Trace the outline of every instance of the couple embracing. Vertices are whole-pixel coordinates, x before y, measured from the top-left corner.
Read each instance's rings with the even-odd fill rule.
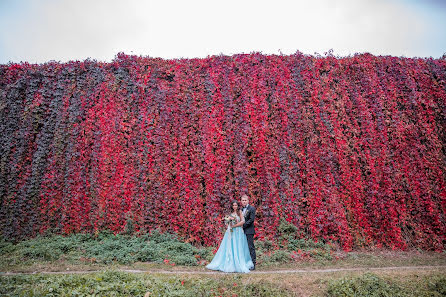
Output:
[[[251,205],[249,205],[249,199],[247,195],[243,195],[241,198],[242,209],[239,208],[239,204],[236,200],[231,203],[231,214],[224,219],[228,227],[218,249],[211,262],[205,267],[214,270],[219,270],[225,272],[242,272],[246,273],[251,270],[255,270],[256,260],[256,254],[253,239],[255,231],[254,228],[255,213],[256,209]]]

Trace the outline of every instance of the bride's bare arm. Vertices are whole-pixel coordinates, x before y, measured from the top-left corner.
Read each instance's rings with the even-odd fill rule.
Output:
[[[241,219],[241,221],[233,226],[233,228],[243,226],[244,222],[245,222],[244,217],[242,213],[242,210],[241,212],[240,210],[239,215]]]

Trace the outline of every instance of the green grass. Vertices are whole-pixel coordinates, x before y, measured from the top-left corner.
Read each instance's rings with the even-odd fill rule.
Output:
[[[375,297],[388,296],[411,297],[435,297],[446,296],[446,275],[435,275],[428,278],[425,277],[415,282],[409,282],[402,280],[381,277],[373,273],[367,273],[356,277],[346,277],[329,282],[325,294],[328,297]]]
[[[98,273],[54,275],[36,274],[5,276],[0,276],[0,296],[144,296],[148,291],[153,296],[297,296],[330,297],[334,296],[353,297],[397,296],[406,297],[437,297],[446,295],[446,275],[438,271],[404,271],[385,273],[380,273],[337,272],[329,274],[319,274],[315,273],[303,274],[280,274],[276,273],[251,275],[247,274],[183,275],[174,275],[141,273],[137,274],[109,270]]]
[[[204,278],[196,276],[171,276],[152,274],[132,274],[114,271],[79,275],[34,275],[4,276],[0,277],[0,295],[5,296],[143,296],[148,292],[153,296],[260,296],[292,296],[292,292],[284,288],[265,281],[260,282],[254,281],[247,283],[238,275],[220,277],[216,278]]]

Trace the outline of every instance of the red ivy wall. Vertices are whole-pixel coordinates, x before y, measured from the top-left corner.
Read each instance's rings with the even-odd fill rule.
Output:
[[[446,60],[385,57],[366,54],[343,58],[306,56],[299,53],[289,56],[254,53],[198,59],[165,60],[119,54],[111,64],[92,61],[61,63],[0,65],[0,194],[1,198],[0,231],[5,239],[22,238],[49,230],[58,233],[89,232],[104,229],[122,232],[128,219],[133,220],[137,231],[146,232],[158,227],[187,237],[190,241],[208,245],[217,243],[221,239],[222,219],[232,201],[247,192],[257,209],[257,232],[259,239],[275,237],[281,217],[295,224],[301,237],[338,241],[345,250],[362,246],[380,246],[401,249],[412,247],[441,250],[446,246]]]

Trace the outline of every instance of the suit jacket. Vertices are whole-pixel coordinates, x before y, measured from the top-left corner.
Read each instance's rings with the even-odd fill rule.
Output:
[[[256,210],[254,206],[248,205],[247,209],[244,216],[245,220],[245,222],[243,225],[243,229],[245,234],[255,234],[255,224],[254,226],[255,214]]]

